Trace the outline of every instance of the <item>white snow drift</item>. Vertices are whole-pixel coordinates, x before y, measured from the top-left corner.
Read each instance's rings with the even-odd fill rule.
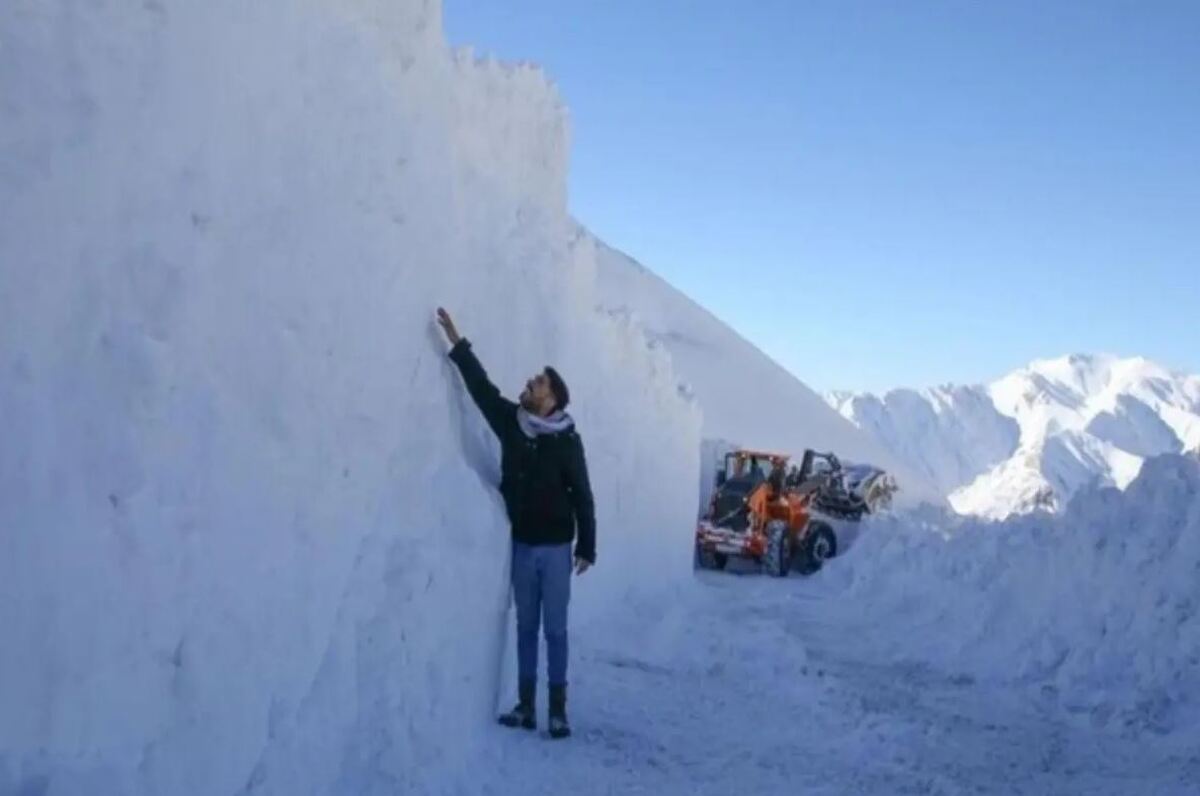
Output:
[[[1057,702],[1095,725],[1193,738],[1200,722],[1200,605],[1197,600],[1196,575],[1200,568],[1200,459],[1192,456],[1166,455],[1150,459],[1124,493],[1111,486],[1081,490],[1061,514],[1036,513],[997,523],[968,520],[920,524],[910,517],[873,520],[830,577],[843,580],[848,591],[843,602],[856,617],[867,616],[879,632],[872,637],[880,658],[902,657],[933,662],[940,668],[995,680],[1019,680],[1052,687]]]

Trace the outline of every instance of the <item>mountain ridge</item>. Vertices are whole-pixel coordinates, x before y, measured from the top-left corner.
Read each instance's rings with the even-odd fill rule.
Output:
[[[1170,369],[1143,356],[1077,353],[1035,360],[986,384],[958,385],[950,383],[921,389],[899,388],[880,394],[828,391],[824,397],[841,414],[872,435],[911,467],[937,483],[958,512],[996,518],[1041,509],[1060,510],[1077,490],[1092,481],[1124,488],[1137,474],[1145,458],[1164,453],[1185,453],[1200,450],[1200,376]]]

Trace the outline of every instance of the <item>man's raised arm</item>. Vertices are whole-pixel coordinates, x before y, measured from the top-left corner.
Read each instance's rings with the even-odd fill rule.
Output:
[[[442,308],[437,309],[437,319],[452,347],[448,355],[458,368],[469,393],[492,429],[498,436],[502,436],[502,430],[510,418],[514,416],[516,405],[501,396],[499,389],[490,381],[482,365],[472,351],[470,342],[459,334],[449,314]]]

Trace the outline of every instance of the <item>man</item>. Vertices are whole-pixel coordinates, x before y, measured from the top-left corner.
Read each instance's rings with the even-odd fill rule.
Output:
[[[549,731],[552,738],[568,738],[570,729],[566,713],[567,617],[572,567],[571,543],[577,538],[574,554],[574,572],[580,576],[595,562],[595,526],[593,502],[582,443],[571,417],[565,411],[570,395],[560,375],[550,366],[528,380],[517,404],[502,397],[445,310],[438,307],[437,319],[452,347],[448,356],[458,367],[468,391],[501,444],[501,491],[510,523],[513,540],[511,578],[517,613],[518,643],[518,704],[498,719],[505,726],[536,730],[535,698],[537,675],[539,622],[543,625],[547,646],[549,693]]]
[[[777,500],[782,497],[785,484],[785,465],[782,461],[774,463],[767,479],[771,492],[771,496],[772,500]]]

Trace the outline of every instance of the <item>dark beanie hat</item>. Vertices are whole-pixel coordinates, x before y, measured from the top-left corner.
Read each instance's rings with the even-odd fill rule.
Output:
[[[556,403],[556,410],[564,410],[568,404],[570,399],[568,388],[558,372],[552,366],[546,366],[544,372],[549,382],[550,388],[555,397]]]

